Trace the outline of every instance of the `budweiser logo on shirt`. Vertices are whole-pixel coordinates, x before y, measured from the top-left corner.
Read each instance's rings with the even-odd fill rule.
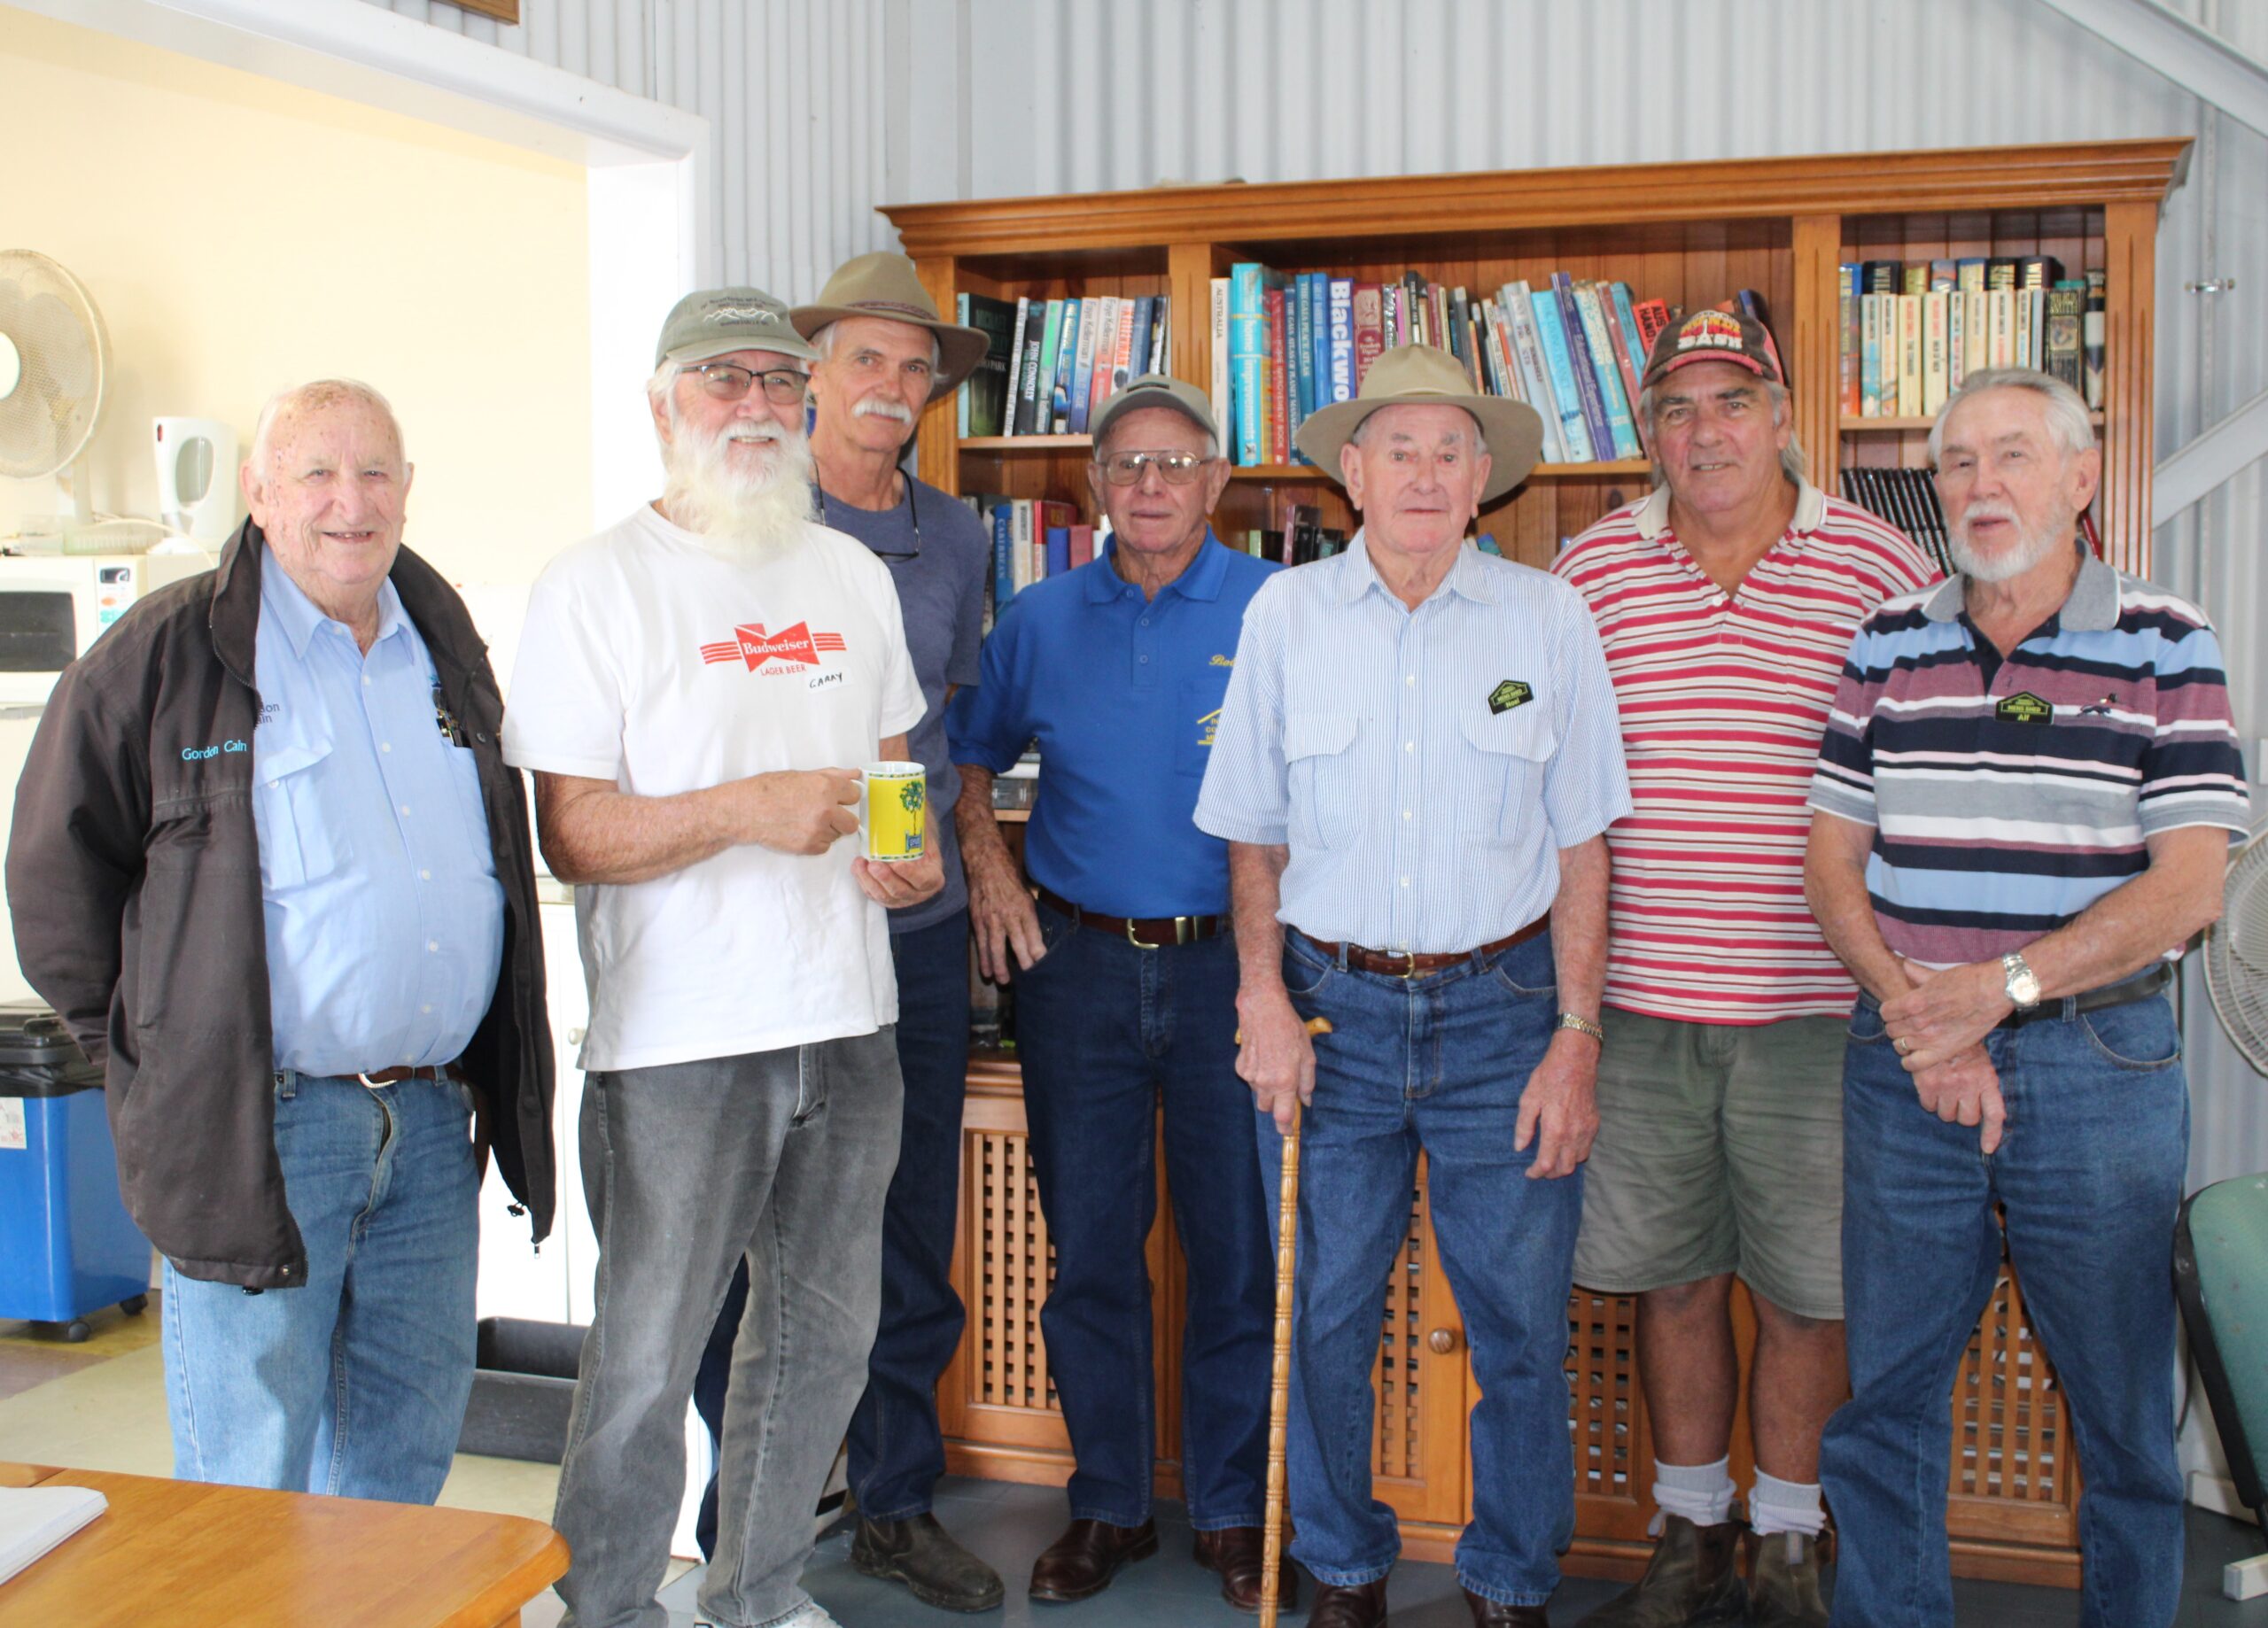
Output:
[[[845,651],[847,647],[841,633],[811,631],[804,621],[769,634],[762,624],[736,624],[732,640],[705,643],[699,647],[704,664],[742,663],[748,671],[755,671],[775,661],[782,664],[771,670],[779,673],[797,666],[819,666],[823,653]]]

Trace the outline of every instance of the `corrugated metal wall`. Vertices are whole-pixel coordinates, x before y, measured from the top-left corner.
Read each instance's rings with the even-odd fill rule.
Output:
[[[1138,187],[1163,180],[1269,180],[2183,134],[2201,138],[2189,182],[2169,204],[2160,236],[2157,446],[2169,451],[2268,385],[2268,143],[2033,0],[524,0],[524,25],[509,29],[435,0],[370,1],[711,118],[719,135],[714,202],[726,274],[800,299],[843,258],[889,241],[873,205],[890,201]],[[2268,585],[2268,471],[2256,465],[2159,536],[2159,576],[2204,603],[2225,630],[2249,754],[2268,725],[2268,665],[2258,643]],[[2199,983],[2187,998],[2199,1180],[2268,1167],[2268,1092],[2221,1035]],[[2177,0],[2176,9],[2268,58],[2268,7],[2250,0]],[[2185,283],[2234,275],[2233,293],[2193,296]]]
[[[709,187],[723,276],[731,283],[750,283],[791,299],[808,297],[843,259],[894,241],[874,206],[889,199],[883,163],[888,120],[882,74],[884,0],[523,0],[521,25],[508,26],[437,0],[369,0],[401,14],[709,119],[718,144]]]

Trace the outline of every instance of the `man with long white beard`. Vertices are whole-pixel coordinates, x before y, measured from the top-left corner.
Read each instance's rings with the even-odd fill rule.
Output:
[[[668,477],[662,498],[559,556],[535,585],[504,731],[506,760],[535,771],[538,833],[552,873],[575,885],[591,1015],[583,1052],[582,1170],[602,1253],[554,1523],[574,1550],[561,1591],[574,1628],[663,1628],[668,1615],[656,1601],[685,1475],[683,1420],[703,1344],[738,1261],[751,1275],[724,1422],[718,1546],[700,1593],[703,1616],[724,1628],[823,1628],[833,1620],[800,1589],[816,1497],[865,1378],[878,1312],[882,1205],[898,1153],[901,1081],[892,1033],[897,1004],[885,911],[933,896],[943,880],[933,844],[914,862],[876,865],[857,856],[861,764],[902,757],[923,711],[888,569],[858,543],[810,519],[810,458],[800,426],[809,347],[776,299],[750,288],[688,295],[665,322],[648,393]]]
[[[1887,601],[1860,624],[1839,684],[1813,790],[1806,890],[1829,941],[1861,985],[1845,1045],[1843,1250],[1852,1399],[1832,1416],[1822,1446],[1821,1476],[1841,1535],[1833,1624],[1952,1628],[1946,1480],[1953,1375],[2008,1253],[2021,1276],[2031,1323],[2057,1368],[2086,1484],[2081,1515],[2084,1628],[2166,1628],[2181,1598],[2182,1493],[2169,1377],[2176,1363],[2171,1241],[2186,1176],[2189,1112],[2170,987],[2184,942],[2219,914],[2227,846],[2248,828],[2248,798],[2217,638],[2198,609],[2092,556],[2076,530],[2100,483],[2101,457],[2083,401],[2065,383],[2028,368],[1973,374],[1932,427],[1930,446],[1958,574],[1939,586]]]

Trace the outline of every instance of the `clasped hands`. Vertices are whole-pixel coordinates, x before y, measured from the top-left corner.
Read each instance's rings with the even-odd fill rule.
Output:
[[[1974,963],[1938,970],[1899,958],[1909,988],[1881,1004],[1886,1032],[1914,1081],[1921,1104],[1945,1121],[1980,1127],[1980,1151],[1991,1155],[2002,1141],[2008,1117],[1997,1074],[1983,1043],[1985,1035],[2013,1009],[1999,961]]]

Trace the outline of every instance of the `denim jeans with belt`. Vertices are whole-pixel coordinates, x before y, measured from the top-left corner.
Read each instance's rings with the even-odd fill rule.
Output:
[[[1294,1556],[1323,1582],[1354,1586],[1386,1576],[1401,1550],[1394,1512],[1372,1496],[1373,1366],[1379,1354],[1387,1278],[1406,1247],[1418,1152],[1425,1153],[1432,1232],[1462,1318],[1480,1397],[1471,1415],[1473,1517],[1455,1551],[1459,1580],[1474,1593],[1505,1604],[1542,1605],[1560,1581],[1557,1555],[1572,1539],[1574,1514],[1566,1357],[1573,1253],[1581,1213],[1583,1176],[1529,1180],[1537,1144],[1515,1149],[1518,1099],[1554,1033],[1557,1007],[1550,934],[1414,979],[1351,970],[1298,934],[1287,932],[1283,976],[1301,1018],[1326,1017],[1333,1032],[1316,1039],[1316,1089],[1303,1121],[1287,1458]],[[1259,1122],[1268,1190],[1275,1192],[1283,1144],[1270,1119]]]
[[[474,1371],[478,1184],[469,1089],[454,1080],[411,1080],[373,1088],[355,1078],[309,1076],[286,1071],[274,1080],[274,1137],[292,1216],[306,1245],[307,1283],[249,1296],[237,1285],[187,1278],[165,1263],[162,1301],[164,1362],[178,1478],[428,1504],[441,1492],[461,1430]]]
[[[2005,1140],[1991,1157],[1980,1152],[1978,1128],[1945,1122],[1922,1107],[1871,997],[1858,1001],[1846,1048],[1844,1252],[1852,1399],[1832,1417],[1822,1445],[1821,1479],[1841,1534],[1833,1621],[1842,1628],[1949,1628],[1953,1619],[1946,1524],[1951,1390],[1965,1348],[2002,1270],[2002,1207],[2007,1250],[2020,1275],[2029,1322],[2062,1384],[2083,1482],[2081,1624],[2086,1628],[2165,1628],[2179,1599],[2185,1533],[2172,1406],[2176,1333],[2171,1246],[2187,1164],[2188,1103],[2171,1004],[2163,995],[2081,1013],[2066,999],[2018,1027],[1994,1029],[1985,1042],[2008,1112]]]
[[[1041,1314],[1050,1374],[1061,1405],[1077,1465],[1068,1488],[1071,1516],[1136,1526],[1149,1516],[1155,1445],[1151,1289],[1144,1247],[1156,1213],[1157,1108],[1162,1101],[1169,1187],[1188,1270],[1181,1416],[1183,1478],[1192,1526],[1200,1531],[1260,1524],[1264,1514],[1273,1284],[1270,1205],[1262,1197],[1248,1089],[1234,1074],[1236,963],[1228,934],[1184,945],[1146,949],[1039,906],[1045,957],[1014,975],[1029,1143],[1057,1271]]]
[[[573,1554],[558,1591],[569,1607],[563,1628],[666,1628],[668,1611],[656,1602],[686,1477],[685,1415],[702,1350],[737,1261],[747,1260],[751,1285],[734,1349],[724,1418],[717,1552],[700,1589],[701,1616],[721,1628],[768,1628],[808,1603],[798,1579],[813,1545],[813,1508],[865,1378],[880,1299],[882,1206],[897,1154],[901,1089],[892,1030],[747,1055],[588,1074],[580,1123],[582,1171],[599,1246],[594,1322],[584,1345],[554,1521]]]

